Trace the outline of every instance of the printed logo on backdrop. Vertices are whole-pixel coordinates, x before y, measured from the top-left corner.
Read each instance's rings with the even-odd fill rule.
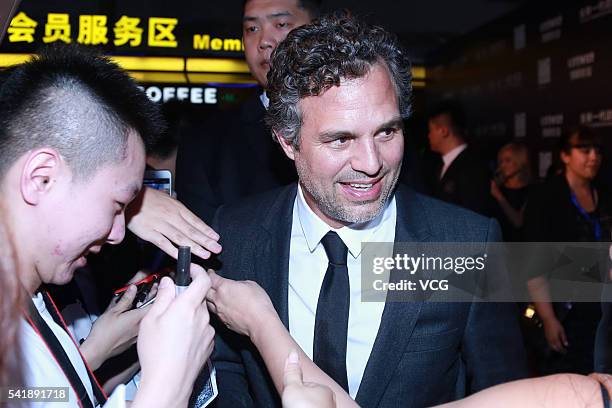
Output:
[[[503,122],[497,122],[493,123],[479,125],[474,128],[474,135],[478,138],[496,138],[505,137],[507,133],[507,124]]]
[[[488,83],[488,91],[493,93],[498,92],[503,92],[512,89],[519,88],[522,84],[523,77],[521,72],[516,72],[508,75],[500,79],[493,80]]]
[[[545,138],[561,137],[564,120],[564,116],[561,112],[557,114],[551,114],[545,115],[540,117],[541,136]]]
[[[526,137],[526,114],[525,112],[521,112],[519,113],[515,113],[514,117],[514,121],[515,137],[518,138]]]
[[[547,43],[551,41],[557,40],[561,38],[562,34],[563,16],[559,15],[542,22],[539,27],[540,35],[542,43]]]
[[[612,108],[607,109],[603,109],[598,111],[589,111],[580,113],[579,117],[580,119],[580,124],[593,127],[612,127]]]
[[[526,46],[526,26],[527,25],[524,24],[517,26],[514,29],[514,49],[516,50],[520,50],[525,48]]]
[[[537,70],[538,76],[538,85],[546,85],[551,83],[551,57],[538,60]]]
[[[594,50],[589,52],[571,57],[567,60],[567,64],[569,71],[569,77],[571,81],[589,78],[593,77],[593,66],[595,62],[595,54]]]
[[[538,174],[541,179],[543,179],[547,176],[549,168],[552,164],[553,154],[549,151],[539,152],[538,161]]]
[[[505,40],[500,40],[480,48],[475,51],[474,55],[474,59],[476,62],[481,61],[485,61],[503,54],[506,49],[507,45]]]
[[[612,13],[612,0],[601,0],[585,6],[579,9],[579,19],[581,23],[586,23],[600,18],[608,15]]]

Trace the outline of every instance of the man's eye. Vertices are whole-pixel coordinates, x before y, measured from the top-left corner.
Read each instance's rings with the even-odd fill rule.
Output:
[[[383,129],[380,133],[380,135],[384,138],[388,138],[394,136],[398,131],[398,129],[396,128],[386,128],[388,129]]]
[[[341,147],[347,144],[351,140],[347,137],[340,137],[342,138],[338,138],[330,142],[330,144],[334,147]]]
[[[253,33],[257,31],[258,29],[258,27],[256,26],[248,26],[244,28],[244,31],[247,33]]]
[[[278,28],[287,28],[289,25],[289,23],[285,22],[279,22],[277,25]]]

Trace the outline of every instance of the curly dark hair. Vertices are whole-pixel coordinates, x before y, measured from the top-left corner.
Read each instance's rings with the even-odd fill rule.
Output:
[[[364,77],[374,65],[381,63],[388,68],[398,98],[400,114],[406,119],[411,111],[411,69],[409,60],[394,35],[379,27],[370,25],[352,16],[347,11],[324,16],[310,24],[302,26],[290,32],[286,39],[278,45],[271,58],[271,68],[268,74],[268,85],[267,92],[270,102],[266,120],[276,137],[282,137],[291,143],[295,149],[299,148],[299,136],[302,123],[302,116],[298,103],[302,98],[320,95],[333,86],[339,86],[342,79],[352,79]]]

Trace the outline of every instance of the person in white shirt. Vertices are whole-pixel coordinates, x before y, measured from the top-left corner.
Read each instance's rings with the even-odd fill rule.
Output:
[[[390,33],[344,14],[326,16],[293,30],[274,52],[268,78],[267,94],[270,99],[267,121],[286,155],[294,161],[299,177],[298,183],[219,208],[212,225],[222,236],[219,275],[229,279],[255,281],[266,291],[278,315],[304,353],[361,406],[369,407],[424,406],[445,402],[489,386],[526,375],[526,367],[516,318],[511,304],[476,302],[450,303],[410,301],[394,298],[397,292],[385,294],[374,301],[367,301],[375,287],[367,282],[367,252],[362,250],[363,243],[389,243],[375,256],[392,257],[395,243],[420,243],[453,241],[476,242],[483,250],[500,236],[495,221],[416,193],[397,184],[403,157],[404,137],[403,120],[410,112],[410,63]],[[256,344],[219,326],[214,359],[219,389],[218,407],[280,406],[280,401],[264,355],[260,354]],[[488,282],[505,281],[505,271],[487,267]]]
[[[125,231],[124,209],[140,191],[145,167],[145,152],[162,126],[158,111],[128,75],[107,59],[73,47],[56,47],[48,50],[26,63],[14,67],[0,89],[0,180],[1,203],[16,256],[15,273],[23,289],[31,299],[25,307],[20,332],[24,385],[30,387],[68,386],[68,407],[86,406],[124,407],[124,387],[119,386],[107,401],[88,365],[87,357],[103,351],[102,356],[112,355],[134,340],[134,332],[138,332],[138,347],[142,378],[133,406],[140,407],[186,406],[195,377],[212,351],[214,334],[203,300],[211,281],[201,267],[192,266],[193,283],[177,298],[170,278],[162,279],[155,304],[135,314],[115,317],[97,337],[102,340],[91,353],[79,349],[50,298],[43,289],[45,283],[60,285],[70,282],[76,269],[86,264],[88,254],[98,252],[104,243],[117,244],[123,239]]]

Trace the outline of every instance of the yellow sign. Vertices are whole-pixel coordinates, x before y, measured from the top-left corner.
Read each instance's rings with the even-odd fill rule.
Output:
[[[123,15],[115,22],[112,32],[108,27],[109,21],[107,15],[78,15],[78,25],[76,42],[86,45],[105,45],[111,41],[116,47],[138,47],[143,44],[144,24],[148,29],[146,46],[153,47],[178,48],[179,44],[175,32],[180,22],[177,18],[161,17],[149,17],[141,26],[141,18]],[[70,15],[66,13],[48,13],[44,29],[43,43],[50,43],[60,41],[67,43],[72,41],[71,35],[72,29],[70,21]],[[212,36],[208,34],[194,34],[192,44],[193,50],[233,52],[240,53],[244,51],[244,44],[240,38],[221,38]],[[35,34],[38,23],[23,12],[19,12],[12,20],[8,30],[8,43],[18,43],[22,42],[31,43],[35,41]],[[114,34],[113,38],[109,37],[109,33]]]
[[[223,39],[219,38],[211,38],[211,36],[207,34],[200,35],[196,33],[193,37],[193,48],[197,50],[229,51],[244,51],[244,47],[243,43],[241,39],[235,39],[227,38]]]
[[[72,42],[70,37],[71,29],[69,19],[69,15],[67,14],[49,13],[48,16],[47,22],[45,26],[45,35],[43,38],[43,42],[48,43],[54,42],[59,40],[68,43]]]
[[[30,43],[34,42],[34,35],[35,29],[38,23],[31,19],[25,13],[21,12],[14,17],[10,26],[7,31],[9,35],[9,42],[26,42]]]
[[[74,27],[77,34],[76,42],[86,45],[105,45],[111,41],[116,47],[138,47],[143,44],[144,24],[148,29],[146,40],[149,47],[177,48],[179,44],[175,31],[180,22],[177,18],[161,17],[150,17],[141,24],[141,18],[122,15],[114,24],[112,31],[107,27],[110,23],[106,15],[78,15],[78,28]],[[60,41],[70,44],[72,30],[69,13],[48,13],[46,22],[44,26],[44,35],[41,40],[45,43],[50,43]],[[235,52],[240,53],[244,51],[244,44],[240,38],[221,38],[212,36],[208,34],[193,34],[192,50]],[[25,12],[20,12],[11,21],[8,31],[8,43],[33,43],[38,22],[28,16]],[[114,34],[113,38],[108,34]]]
[[[142,41],[142,35],[143,29],[138,26],[140,22],[140,18],[130,17],[123,15],[116,23],[114,29],[115,36],[114,45],[119,46],[127,44],[129,42],[130,47],[136,47],[140,45]]]
[[[178,19],[173,18],[149,17],[149,22],[148,45],[154,47],[177,47],[177,43],[176,38],[172,32],[178,23]]]
[[[103,15],[81,15],[79,18],[79,32],[77,42],[82,44],[91,45],[108,44],[107,33],[108,30],[106,26],[107,22],[107,17]]]

